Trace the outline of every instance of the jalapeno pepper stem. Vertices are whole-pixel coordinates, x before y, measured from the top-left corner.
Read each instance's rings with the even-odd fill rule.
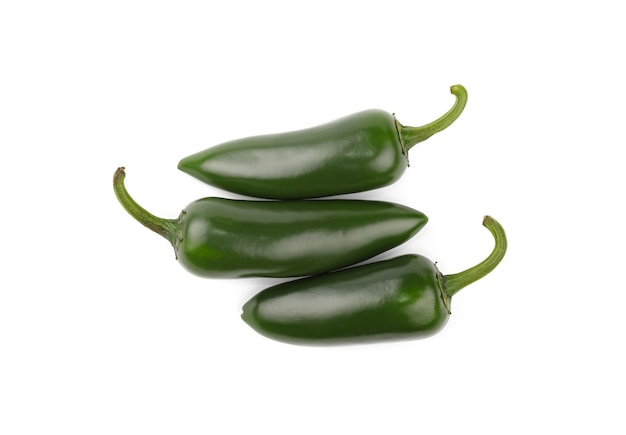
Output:
[[[116,171],[113,178],[113,185],[116,196],[118,200],[125,210],[139,222],[148,228],[165,238],[176,248],[176,244],[178,236],[178,219],[165,219],[155,216],[136,203],[127,191],[124,184],[125,174],[125,167],[119,167]]]
[[[480,279],[492,271],[498,265],[505,255],[507,248],[507,240],[505,232],[502,226],[493,218],[489,216],[484,216],[483,225],[490,231],[493,236],[495,241],[495,245],[493,250],[487,258],[477,265],[459,273],[443,276],[445,294],[451,297],[465,287]]]
[[[456,100],[451,109],[438,119],[428,124],[418,127],[404,126],[397,121],[396,122],[401,141],[405,152],[406,152],[415,145],[427,139],[433,135],[443,130],[452,124],[460,115],[463,111],[467,102],[468,95],[466,90],[462,85],[458,84],[450,87],[451,93],[456,96]]]

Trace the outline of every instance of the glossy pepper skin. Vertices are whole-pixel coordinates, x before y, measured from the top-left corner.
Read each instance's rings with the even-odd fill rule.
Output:
[[[247,302],[243,308],[242,319],[258,332],[266,336],[282,341],[305,344],[352,342],[424,337],[435,333],[444,327],[449,318],[451,297],[461,289],[484,276],[494,269],[502,259],[506,251],[507,241],[503,228],[492,217],[485,217],[484,224],[492,233],[496,243],[493,251],[483,262],[461,273],[443,276],[432,261],[420,255],[407,255],[284,283],[265,289]]]
[[[408,165],[408,152],[411,147],[451,125],[463,111],[467,100],[467,92],[462,85],[451,86],[451,91],[457,99],[453,107],[436,121],[420,127],[410,127],[401,125],[392,114],[381,110],[367,110],[315,127],[297,131],[244,138],[220,144],[184,158],[178,164],[179,169],[204,182],[219,188],[246,196],[273,199],[306,199],[360,192],[380,188],[395,182],[401,177]]]
[[[258,276],[265,277],[294,277],[321,273],[355,264],[392,248],[406,241],[418,232],[427,222],[427,217],[420,212],[404,206],[380,201],[346,200],[282,201],[251,201],[216,198],[205,198],[193,202],[185,208],[178,219],[161,219],[147,212],[130,197],[124,185],[125,171],[121,167],[114,174],[114,190],[122,206],[141,223],[166,238],[173,245],[179,263],[193,273],[200,276],[229,278]]]

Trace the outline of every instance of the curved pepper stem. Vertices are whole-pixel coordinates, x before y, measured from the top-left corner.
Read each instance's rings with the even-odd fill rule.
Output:
[[[119,167],[116,171],[113,178],[113,185],[116,196],[118,200],[125,210],[139,222],[148,228],[165,238],[176,248],[178,233],[178,219],[165,219],[154,216],[134,201],[127,191],[124,184],[125,174],[125,167]]]
[[[442,116],[436,120],[428,124],[418,127],[403,126],[396,119],[396,124],[405,153],[415,145],[427,139],[433,135],[443,130],[452,124],[462,113],[466,105],[468,97],[466,89],[462,85],[458,84],[450,87],[451,93],[456,96],[456,101],[452,108]]]
[[[444,286],[443,290],[449,298],[465,287],[480,279],[492,271],[498,265],[505,255],[507,248],[507,240],[505,232],[503,228],[496,220],[489,216],[484,216],[483,224],[492,234],[495,241],[495,246],[492,252],[487,258],[477,265],[466,270],[455,274],[447,275],[443,277]]]

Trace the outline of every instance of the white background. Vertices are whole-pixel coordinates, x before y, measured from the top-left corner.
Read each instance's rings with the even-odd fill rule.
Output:
[[[175,2],[126,0],[101,2],[61,1],[4,1],[0,7],[0,128],[2,227],[0,290],[0,434],[301,434],[624,433],[625,378],[624,187],[625,110],[624,105],[624,16],[618,2],[602,1],[458,1]],[[489,213],[506,227],[510,246],[505,260],[492,274],[455,295],[451,320],[440,334],[423,340],[325,348],[286,345],[259,336],[239,319],[241,304],[277,279],[210,280],[193,277],[177,264],[167,242],[135,222],[117,203],[110,183],[119,165],[127,167],[127,187],[136,200],[157,215],[174,218],[192,199],[226,193],[202,184],[176,169],[179,158],[229,139],[314,126],[366,108],[394,111],[404,125],[422,125],[443,114],[454,102],[448,86],[463,83],[470,93],[466,110],[453,126],[411,150],[411,167],[394,186],[354,196],[400,202],[427,213],[431,222],[414,239],[378,258],[416,251],[434,259],[444,273],[454,273],[481,261],[492,249],[492,239],[480,222]]]

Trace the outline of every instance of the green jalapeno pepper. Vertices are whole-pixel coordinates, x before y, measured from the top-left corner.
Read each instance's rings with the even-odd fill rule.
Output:
[[[139,222],[167,239],[174,248],[178,261],[191,272],[204,277],[291,277],[317,274],[354,264],[374,256],[405,242],[419,231],[427,222],[427,217],[420,212],[401,205],[379,201],[351,200],[271,201],[250,201],[216,198],[205,198],[193,202],[185,208],[178,219],[162,219],[151,214],[136,203],[127,192],[124,184],[125,168],[119,168],[114,174],[114,191],[121,205]]]
[[[222,189],[247,196],[272,199],[297,199],[314,198],[359,192],[383,187],[397,181],[408,167],[408,149],[452,124],[462,112],[467,100],[467,92],[462,85],[451,86],[451,91],[457,98],[453,107],[436,121],[420,127],[410,127],[401,125],[392,114],[381,110],[368,110],[351,115],[320,126],[287,133],[250,137],[220,144],[184,158],[178,163],[178,168],[204,182]]]
[[[507,241],[504,230],[496,220],[487,216],[483,223],[495,237],[495,246],[491,254],[481,263],[465,271],[451,275],[442,275],[433,262],[420,255],[407,255],[280,284],[266,289],[249,300],[243,307],[242,319],[259,333],[278,340],[291,342],[314,343],[421,337],[435,333],[445,325],[449,317],[451,297],[461,289],[486,275],[494,269],[502,259],[506,251]]]

